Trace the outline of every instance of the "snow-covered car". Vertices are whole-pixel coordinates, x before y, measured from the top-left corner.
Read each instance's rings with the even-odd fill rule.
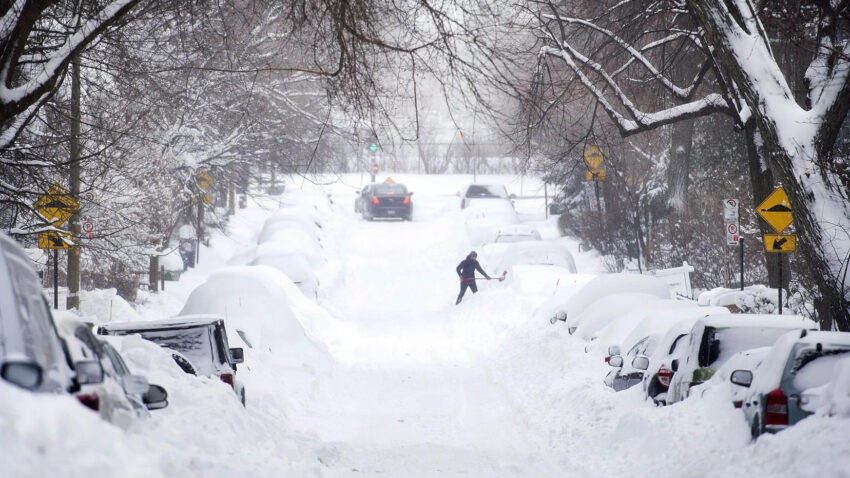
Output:
[[[473,203],[478,204],[482,202],[499,203],[507,203],[513,208],[510,198],[504,185],[498,184],[494,185],[490,184],[469,184],[462,188],[457,194],[461,199],[460,208],[465,209],[471,206]]]
[[[658,343],[652,355],[637,355],[631,363],[634,369],[643,371],[642,386],[646,398],[651,400],[658,405],[666,404],[668,390],[673,373],[671,364],[679,358],[685,349],[690,330],[698,318],[690,317],[679,321],[672,325]]]
[[[409,221],[412,217],[413,205],[411,198],[413,193],[408,191],[406,187],[402,184],[391,182],[367,184],[362,190],[358,191],[358,197],[355,203],[355,212],[359,212],[364,220],[372,220],[376,218],[396,218]]]
[[[741,369],[732,372],[731,382],[749,388],[744,401],[743,411],[754,439],[764,432],[774,433],[793,425],[817,411],[823,403],[823,393],[830,382],[838,377],[844,367],[839,366],[850,358],[850,333],[813,331],[805,329],[787,333],[778,339],[756,370]]]
[[[595,345],[607,347],[613,345],[620,344],[629,333],[642,322],[645,317],[655,314],[662,314],[668,311],[699,310],[698,304],[690,301],[667,299],[660,299],[653,295],[641,293],[623,293],[603,298],[592,305],[577,319],[574,335],[586,340],[596,341],[604,336],[604,341]],[[695,315],[702,316],[708,315],[694,312]]]
[[[307,235],[316,242],[320,242],[320,236],[321,230],[313,223],[300,218],[291,216],[285,217],[278,217],[272,216],[265,221],[257,239],[257,244],[261,244],[273,240],[278,231],[295,229],[300,231]]]
[[[681,302],[685,307],[662,308],[652,309],[643,313],[643,317],[634,326],[630,324],[622,328],[630,331],[622,334],[624,338],[616,344],[608,345],[606,361],[613,369],[605,378],[604,383],[618,391],[628,388],[641,382],[645,371],[635,368],[632,364],[635,358],[639,356],[651,357],[667,332],[678,323],[684,320],[693,320],[711,315],[724,314],[729,314],[728,309],[721,307],[707,307],[687,306],[688,302]],[[621,355],[621,350],[626,353]]]
[[[545,314],[553,324],[558,321],[565,321],[569,331],[575,332],[579,315],[589,306],[603,297],[620,293],[642,293],[652,295],[660,299],[667,299],[672,298],[669,286],[662,280],[653,276],[623,273],[621,274],[603,274],[585,283],[580,289],[569,295],[560,295],[552,297],[538,310],[538,314]]]
[[[247,259],[245,263],[249,263],[259,257],[263,257],[287,255],[300,255],[314,268],[321,267],[325,262],[324,255],[320,244],[302,231],[295,229],[279,230],[273,235],[269,237],[267,241],[260,244],[246,254],[242,254],[243,260]]]
[[[496,232],[493,243],[509,243],[529,241],[540,241],[542,238],[536,227],[524,224],[516,224],[499,228]]]
[[[103,345],[104,356],[110,361],[111,368],[107,367],[107,373],[113,373],[123,387],[128,398],[139,416],[148,416],[148,410],[161,409],[167,407],[167,392],[163,386],[148,383],[145,377],[132,373],[120,353],[110,342],[114,337],[101,336],[100,339]],[[143,384],[148,384],[147,388]]]
[[[84,385],[74,394],[81,403],[99,414],[101,418],[124,429],[129,429],[138,418],[147,414],[141,397],[150,387],[145,377],[130,375],[123,376],[113,367],[113,363],[106,351],[107,344],[99,340],[93,333],[89,325],[71,318],[58,319],[57,327],[66,343],[70,356],[76,361],[94,360],[99,362],[101,369],[101,381]]]
[[[498,231],[502,228],[514,225],[520,224],[520,220],[513,206],[508,200],[502,201],[477,202],[468,206],[464,212],[465,220],[464,224],[471,243],[475,246],[481,245],[493,242]]]
[[[312,268],[306,258],[302,254],[279,253],[277,248],[268,247],[260,249],[257,253],[257,257],[250,262],[250,265],[264,265],[273,267],[279,270],[285,274],[295,283],[305,296],[315,300],[318,296],[318,290],[319,282]]]
[[[69,364],[49,308],[42,295],[40,283],[25,252],[11,239],[0,232],[0,377],[10,383],[31,391],[61,393],[78,387],[74,380],[74,373]]]
[[[230,348],[223,318],[218,316],[199,315],[195,316],[179,316],[174,318],[156,321],[113,323],[99,326],[98,334],[119,336],[136,334],[163,347],[178,351],[189,359],[199,375],[215,377],[230,385],[244,406],[245,402],[245,390],[243,384],[236,377],[237,364],[243,362],[243,350],[239,348]]]
[[[738,352],[729,358],[712,376],[709,380],[692,388],[689,395],[702,397],[708,395],[709,391],[716,388],[724,388],[732,404],[737,408],[741,408],[745,397],[748,392],[747,387],[734,382],[731,379],[732,373],[737,370],[742,370],[755,371],[763,361],[765,357],[771,349],[770,345]]]
[[[706,381],[731,357],[736,353],[744,350],[773,345],[779,337],[791,330],[817,330],[817,324],[801,316],[785,315],[781,316],[761,314],[730,314],[719,316],[711,316],[696,321],[688,334],[688,340],[684,350],[680,357],[671,363],[672,376],[667,397],[667,404],[675,403],[688,397],[691,388]]]

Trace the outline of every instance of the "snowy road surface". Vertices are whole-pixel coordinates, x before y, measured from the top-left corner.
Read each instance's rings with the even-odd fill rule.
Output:
[[[313,363],[310,356],[298,367],[246,362],[239,372],[247,386],[248,408],[242,409],[227,386],[214,381],[166,375],[151,377],[168,386],[172,404],[126,435],[95,418],[67,397],[30,397],[3,384],[0,388],[0,453],[0,477],[62,476],[111,477],[339,476],[608,477],[850,476],[850,420],[813,417],[776,436],[764,436],[752,445],[742,415],[725,400],[710,396],[659,409],[644,401],[636,389],[615,393],[601,384],[607,369],[599,351],[584,352],[585,343],[567,334],[562,325],[533,319],[533,313],[546,297],[521,294],[516,284],[481,281],[478,295],[468,294],[461,305],[454,306],[458,285],[454,267],[470,250],[454,193],[467,178],[400,176],[415,193],[414,222],[364,222],[354,215],[352,205],[357,176],[348,176],[349,183],[322,188],[334,198],[322,232],[326,264],[319,272],[319,313],[299,318],[310,336],[330,353],[331,360]],[[279,206],[289,207],[301,192],[292,187],[282,198],[259,198],[233,219],[227,236],[215,235],[211,249],[203,248],[201,265],[147,303],[139,312],[145,320],[176,314],[192,289],[254,243],[265,219]],[[561,241],[573,250],[580,273],[595,274],[603,271],[594,253],[579,253],[573,240],[557,239],[553,223],[543,221],[542,201],[517,201],[521,217],[539,226],[545,238]],[[510,192],[537,187],[529,179],[493,178],[507,183]],[[285,348],[268,346],[267,357],[286,353]]]

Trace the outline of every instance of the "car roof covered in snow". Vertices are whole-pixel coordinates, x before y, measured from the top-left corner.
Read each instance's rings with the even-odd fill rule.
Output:
[[[717,328],[740,327],[788,328],[803,328],[815,330],[817,328],[817,324],[811,320],[797,315],[788,315],[754,314],[726,314],[722,315],[713,315],[700,320],[705,323],[705,325]]]
[[[223,317],[213,314],[197,314],[193,315],[178,316],[168,319],[149,321],[142,321],[111,323],[100,326],[101,329],[111,331],[144,330],[160,329],[181,328],[202,325],[208,325],[224,321]]]

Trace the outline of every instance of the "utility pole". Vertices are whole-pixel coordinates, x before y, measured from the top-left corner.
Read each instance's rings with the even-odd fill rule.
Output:
[[[78,54],[73,56],[71,64],[71,112],[70,125],[71,129],[70,146],[70,194],[78,203],[80,198],[81,166],[80,162],[81,156],[81,111],[80,58]],[[69,292],[66,301],[66,309],[79,308],[79,293],[81,280],[80,273],[80,249],[79,242],[81,238],[81,231],[80,210],[79,209],[70,217],[70,229],[75,245],[67,251],[67,281]]]

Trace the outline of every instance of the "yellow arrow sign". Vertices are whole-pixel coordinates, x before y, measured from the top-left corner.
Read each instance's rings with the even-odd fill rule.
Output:
[[[791,253],[796,251],[797,236],[790,234],[764,234],[763,243],[767,252],[780,253]]]
[[[585,171],[586,181],[604,181],[606,178],[606,170],[603,169],[601,170]]]
[[[209,189],[214,183],[214,179],[207,170],[206,168],[200,168],[197,173],[198,184],[201,189],[205,191]]]
[[[792,209],[787,195],[783,187],[778,187],[758,206],[756,212],[778,233],[783,232],[793,221]]]
[[[69,194],[56,183],[48,190],[48,194],[41,196],[32,206],[46,219],[52,222],[54,226],[60,226],[73,216],[79,209],[79,204],[74,197]]]
[[[598,170],[604,161],[604,157],[600,149],[596,145],[592,144],[587,146],[584,152],[583,157],[584,161],[590,169],[594,171]]]
[[[73,246],[69,245],[73,238],[70,233],[51,231],[38,233],[37,240],[38,249],[69,249]]]

